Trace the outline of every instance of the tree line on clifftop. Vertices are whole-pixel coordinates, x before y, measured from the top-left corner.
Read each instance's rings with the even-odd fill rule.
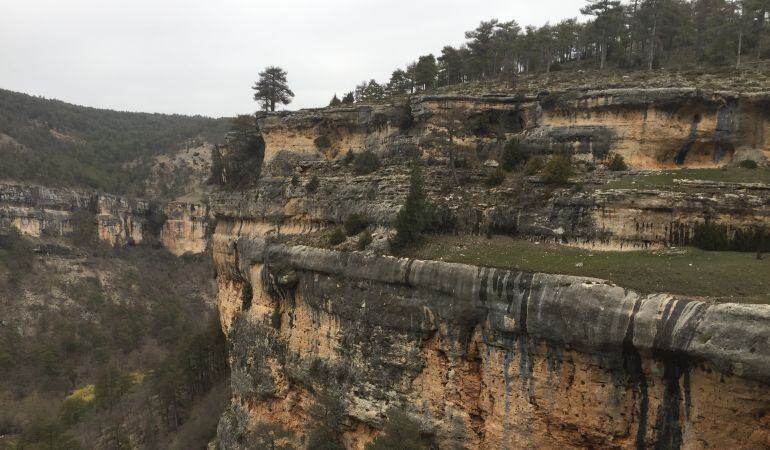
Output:
[[[739,66],[765,60],[770,54],[769,38],[770,2],[762,0],[586,0],[579,14],[590,18],[582,23],[575,17],[540,26],[521,26],[516,20],[504,21],[493,19],[481,22],[475,29],[465,32],[466,42],[458,47],[446,45],[438,56],[431,53],[393,71],[388,81],[383,83],[374,80],[364,81],[340,98],[335,93],[328,106],[375,101],[394,96],[409,94],[434,88],[471,82],[505,80],[515,84],[518,76],[582,68],[613,69],[641,69]],[[294,94],[288,87],[285,70],[270,65],[261,74],[254,87],[254,98],[264,110],[274,111],[277,104],[289,104]]]
[[[426,54],[402,68],[394,70],[386,83],[379,83],[375,80],[364,81],[340,100],[335,94],[329,106],[375,100],[445,86],[475,81],[506,80],[515,83],[518,75],[582,68],[653,69],[667,67],[705,66],[715,67],[745,64],[766,59],[770,54],[767,23],[770,18],[770,2],[762,0],[587,0],[579,13],[592,19],[582,22],[572,18],[539,27],[520,25],[516,20],[502,21],[495,19],[481,22],[475,29],[465,33],[466,42],[458,47],[444,46],[440,55]]]

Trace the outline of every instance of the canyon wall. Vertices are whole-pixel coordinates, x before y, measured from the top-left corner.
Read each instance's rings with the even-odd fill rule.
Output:
[[[622,176],[602,169],[608,155],[620,154],[636,169],[724,166],[749,157],[763,165],[767,158],[765,96],[680,89],[636,89],[555,93],[543,92],[528,96],[412,96],[408,102],[257,114],[255,130],[265,145],[245,156],[245,173],[229,173],[252,182],[220,190],[210,196],[211,213],[217,220],[211,243],[217,272],[219,315],[229,343],[233,398],[219,425],[218,442],[222,449],[247,449],[261,430],[283,428],[293,433],[293,443],[303,446],[318,419],[313,410],[319,406],[337,413],[333,427],[349,449],[361,449],[382,431],[392,409],[403,411],[438,448],[631,448],[644,449],[767,448],[770,444],[770,306],[724,303],[664,294],[640,294],[601,280],[385,256],[397,215],[408,193],[410,158],[422,159],[425,194],[435,208],[430,232],[442,234],[506,234],[528,239],[603,249],[633,249],[689,244],[696,226],[707,222],[725,225],[732,231],[770,227],[770,185],[677,180],[652,187],[612,188]],[[520,140],[529,156],[571,150],[581,170],[567,185],[546,185],[537,177],[515,172],[495,186],[486,180],[499,164],[502,147],[511,137]],[[366,252],[355,252],[348,244],[330,245],[328,233],[355,213],[365,218],[374,237]],[[365,151],[377,154],[382,166],[367,175],[356,171],[351,156]],[[447,163],[450,136],[459,160],[459,184]]]
[[[208,240],[209,215],[207,205],[172,202],[164,205],[144,200],[134,200],[91,191],[18,184],[0,184],[0,228],[15,228],[23,234],[38,237],[45,234],[52,236],[64,236],[72,231],[72,214],[76,211],[86,211],[94,216],[98,239],[113,246],[118,246],[139,244],[150,235],[159,239],[161,244],[174,254],[199,253],[205,251]]]
[[[545,153],[568,145],[577,154],[601,158],[610,153],[621,154],[633,169],[677,167],[717,167],[731,162],[736,155],[738,160],[746,159],[765,160],[769,157],[770,96],[760,93],[752,94],[679,88],[663,89],[646,89],[637,88],[594,91],[541,92],[537,95],[508,96],[504,95],[467,96],[447,95],[416,95],[400,104],[367,105],[273,113],[259,113],[258,122],[266,144],[266,162],[285,152],[326,160],[340,158],[348,151],[370,150],[391,156],[412,154],[417,149],[424,151],[435,150],[437,137],[453,120],[465,124],[456,133],[455,139],[467,152],[484,153],[489,151],[491,143],[502,136],[518,138]]]
[[[232,403],[220,421],[219,443],[224,449],[248,448],[247,434],[261,423],[278,424],[295,432],[299,443],[308,431],[309,408],[327,393],[338,399],[344,412],[341,428],[347,448],[361,448],[379,432],[391,407],[405,411],[442,448],[766,448],[770,443],[770,345],[770,306],[706,303],[668,295],[641,295],[596,279],[531,273],[272,244],[264,238],[232,235],[228,227],[219,226],[214,238],[214,253],[219,275],[219,306],[222,323],[231,343]]]
[[[563,187],[550,188],[534,183],[530,188],[514,187],[489,188],[483,184],[483,174],[470,174],[481,182],[467,184],[460,190],[447,190],[443,187],[451,177],[446,168],[430,166],[424,168],[426,192],[438,209],[441,228],[447,232],[470,234],[489,232],[517,235],[535,240],[560,242],[578,246],[624,249],[688,244],[692,238],[694,227],[707,221],[727,225],[734,230],[746,230],[761,226],[770,227],[770,186],[761,184],[682,182],[669,187],[638,189],[603,189],[601,185],[588,187],[579,192]],[[362,214],[372,224],[387,228],[392,225],[408,190],[408,168],[404,165],[391,165],[371,175],[358,176],[334,163],[315,161],[301,166],[293,175],[262,177],[258,186],[233,193],[215,193],[210,200],[214,211],[223,218],[239,221],[243,226],[258,227],[264,233],[294,234],[334,227],[352,213]],[[314,177],[320,181],[318,189],[310,193],[306,187]],[[293,176],[299,181],[295,186],[291,181]]]

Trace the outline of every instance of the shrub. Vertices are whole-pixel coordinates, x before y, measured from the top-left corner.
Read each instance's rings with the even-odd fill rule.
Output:
[[[319,149],[326,149],[331,147],[331,142],[330,138],[326,135],[322,135],[315,138],[314,141],[315,146]]]
[[[701,249],[711,251],[726,251],[730,250],[744,252],[763,252],[767,250],[766,232],[764,228],[742,229],[731,231],[727,225],[719,224],[715,224],[709,220],[704,223],[696,225],[693,230],[693,237],[691,243],[694,246]]]
[[[372,152],[367,150],[355,156],[353,163],[354,174],[361,175],[369,174],[380,168],[380,159]]]
[[[22,275],[31,271],[34,263],[33,245],[28,239],[21,235],[16,228],[12,228],[0,234],[0,263],[6,266],[11,274],[18,274]]]
[[[401,113],[399,123],[399,130],[403,133],[407,132],[414,124],[414,119],[412,113],[411,102],[407,101]]]
[[[77,246],[89,246],[95,243],[97,236],[96,218],[94,213],[85,209],[77,209],[71,214],[70,221],[72,229],[70,236],[72,243]]]
[[[334,246],[338,245],[342,243],[346,240],[346,238],[345,234],[341,228],[337,227],[332,231],[332,232],[329,238],[329,243]]]
[[[758,169],[758,165],[755,161],[748,159],[740,162],[739,165],[740,168],[749,169]]]
[[[355,157],[355,155],[351,149],[350,148],[342,159],[342,163],[345,165],[349,165],[350,164],[354,161]]]
[[[297,186],[300,184],[300,180],[298,175],[294,174],[291,179],[291,185],[296,187]]]
[[[542,170],[544,166],[544,162],[542,156],[531,156],[527,161],[525,165],[523,170],[526,175],[533,175],[538,173]]]
[[[505,179],[506,174],[504,170],[497,168],[487,174],[486,184],[488,187],[492,187],[499,186]]]
[[[561,101],[561,95],[556,93],[547,93],[540,101],[541,107],[544,109],[553,109],[559,105]]]
[[[314,175],[305,187],[307,192],[310,193],[315,193],[317,190],[320,184],[318,177]]]
[[[371,232],[367,231],[363,231],[359,236],[357,243],[357,248],[362,251],[366,249],[367,246],[373,242],[373,238]]]
[[[383,432],[364,448],[367,450],[386,450],[390,449],[411,450],[426,450],[431,448],[430,443],[423,440],[421,431],[418,423],[409,418],[406,414],[394,409],[388,413],[388,421],[385,426]]]
[[[352,236],[357,234],[361,232],[367,228],[368,224],[367,220],[364,216],[355,213],[350,215],[344,220],[343,225],[347,236]]]
[[[503,170],[510,172],[515,169],[525,161],[526,157],[523,151],[522,151],[520,143],[518,139],[511,139],[506,143],[501,160]]]
[[[610,171],[624,171],[628,170],[628,167],[624,160],[623,156],[619,155],[620,154],[615,154],[610,162],[607,167]]]
[[[571,157],[568,153],[560,153],[553,156],[544,167],[541,177],[543,182],[547,184],[565,184],[573,173]]]

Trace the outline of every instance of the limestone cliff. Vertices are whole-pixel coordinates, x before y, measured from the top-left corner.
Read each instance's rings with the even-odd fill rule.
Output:
[[[92,191],[19,184],[0,184],[0,228],[14,227],[24,234],[37,237],[46,234],[53,236],[62,236],[72,231],[71,214],[78,209],[93,212],[99,240],[114,246],[138,244],[149,235],[156,233],[162,245],[174,254],[201,253],[207,248],[209,219],[207,205],[184,203],[170,203],[163,205],[145,200],[134,200]],[[153,217],[158,210],[164,220]],[[160,224],[161,230],[152,230]]]
[[[233,393],[230,406],[220,420],[219,443],[223,449],[247,449],[255,432],[266,424],[294,431],[294,443],[305,445],[314,404],[333,397],[342,413],[337,427],[348,449],[361,449],[383,430],[389,409],[403,410],[439,448],[635,448],[639,449],[768,448],[770,403],[770,307],[634,292],[601,280],[383,256],[387,239],[409,188],[407,160],[422,158],[426,193],[436,210],[433,232],[459,234],[496,233],[574,245],[618,249],[689,244],[695,226],[707,221],[725,225],[732,231],[770,226],[770,188],[764,183],[679,181],[653,188],[613,188],[605,184],[619,178],[598,165],[609,153],[621,154],[636,168],[721,166],[750,155],[761,163],[764,157],[765,96],[691,90],[636,90],[537,93],[530,96],[413,96],[408,104],[368,105],[257,115],[257,126],[265,147],[253,185],[214,193],[209,202],[217,221],[211,244],[217,272],[219,314],[229,342]],[[486,182],[505,140],[517,137],[533,156],[569,148],[584,167],[568,186],[545,186],[538,177],[513,173],[502,186]],[[320,249],[327,241],[314,240],[355,212],[365,217],[376,237],[368,253]],[[458,168],[463,181],[458,185],[446,163],[447,129],[460,121],[466,131],[453,136],[458,159],[474,161]],[[367,150],[377,153],[383,165],[370,175],[355,174],[346,155]]]
[[[470,149],[482,150],[500,136],[516,136],[546,152],[558,145],[568,145],[578,153],[590,156],[618,153],[634,168],[691,167],[715,167],[729,162],[736,153],[763,159],[768,157],[767,130],[770,125],[767,107],[770,101],[768,94],[758,93],[746,94],[678,88],[666,89],[617,89],[590,91],[544,92],[529,96],[522,95],[456,96],[451,95],[413,96],[408,103],[345,107],[317,110],[305,110],[295,113],[265,113],[258,119],[266,144],[266,162],[285,151],[323,159],[337,158],[349,150],[358,151],[366,149],[394,154],[405,154],[417,148],[429,149],[434,146],[429,132],[445,127],[450,112],[470,126],[459,141]]]
[[[770,443],[767,422],[770,405],[770,306],[713,304],[665,295],[640,295],[600,280],[483,268],[457,264],[402,259],[270,244],[262,238],[230,235],[221,227],[215,236],[214,248],[219,274],[219,305],[222,323],[231,343],[233,402],[221,420],[219,438],[224,449],[248,448],[241,438],[259,422],[279,423],[302,436],[307,430],[308,409],[321,392],[333,391],[345,407],[344,434],[348,448],[360,448],[379,432],[388,408],[400,408],[420,422],[423,432],[434,436],[440,448],[766,448]]]

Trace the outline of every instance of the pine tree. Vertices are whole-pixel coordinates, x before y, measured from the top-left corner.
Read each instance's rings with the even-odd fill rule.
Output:
[[[436,60],[433,54],[422,56],[420,56],[415,67],[415,83],[423,90],[431,88],[435,85],[438,71]]]
[[[386,92],[389,96],[405,94],[411,91],[411,82],[408,77],[407,73],[403,69],[398,69],[392,72],[390,80],[386,87]]]
[[[339,106],[343,103],[342,102],[337,96],[336,93],[335,93],[329,104],[330,107],[334,107]]]
[[[415,159],[411,164],[410,175],[410,185],[408,194],[404,205],[399,212],[396,219],[396,234],[391,241],[391,245],[396,249],[404,248],[419,242],[420,234],[430,222],[431,218],[431,208],[424,193],[422,172],[419,160]]]
[[[341,101],[342,104],[353,104],[355,100],[354,93],[353,91],[346,93],[343,97]]]
[[[287,72],[280,67],[270,66],[259,74],[260,80],[251,88],[255,90],[254,96],[254,100],[259,102],[264,110],[275,111],[276,104],[281,104],[288,105],[292,100],[294,94],[289,88],[287,82]]]
[[[604,68],[607,55],[607,49],[612,28],[617,24],[620,18],[619,12],[620,0],[586,0],[588,4],[580,10],[582,14],[595,16],[596,18],[593,24],[598,30],[599,33],[600,69]]]

